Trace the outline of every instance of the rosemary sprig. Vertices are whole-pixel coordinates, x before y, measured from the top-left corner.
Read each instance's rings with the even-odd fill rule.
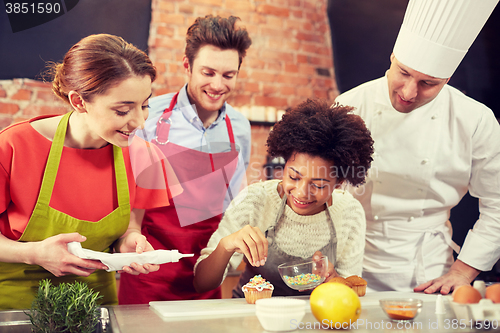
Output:
[[[56,286],[52,285],[50,280],[40,280],[38,292],[32,304],[31,311],[28,315],[32,324],[32,332],[39,333],[60,333],[64,332],[73,333],[93,333],[99,320],[100,314],[98,301],[102,298],[98,293],[88,288],[87,284],[81,282],[69,283],[62,283]]]

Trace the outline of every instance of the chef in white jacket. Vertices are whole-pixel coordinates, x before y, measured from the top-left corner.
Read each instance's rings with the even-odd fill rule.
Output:
[[[339,96],[335,102],[356,107],[355,112],[365,120],[375,142],[374,159],[366,185],[353,190],[365,209],[367,225],[363,278],[368,281],[368,290],[424,291],[428,293],[440,292],[445,295],[458,286],[471,283],[480,271],[490,270],[500,257],[500,127],[492,111],[484,105],[468,97],[447,83],[499,0],[410,0],[391,58],[391,66],[384,77],[363,84]],[[461,249],[451,239],[450,209],[459,203],[467,191],[479,200],[480,217],[469,232]],[[453,250],[460,254],[454,263]]]

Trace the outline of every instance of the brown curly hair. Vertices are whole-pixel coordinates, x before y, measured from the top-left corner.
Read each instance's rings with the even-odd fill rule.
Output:
[[[303,153],[332,162],[337,171],[337,176],[341,181],[345,180],[355,186],[364,183],[366,175],[372,161],[373,143],[370,132],[366,127],[362,118],[352,113],[353,107],[336,104],[331,106],[325,101],[317,99],[313,100],[309,99],[297,106],[288,110],[280,121],[275,124],[267,140],[268,154],[272,157],[283,157],[287,162],[294,153]]]

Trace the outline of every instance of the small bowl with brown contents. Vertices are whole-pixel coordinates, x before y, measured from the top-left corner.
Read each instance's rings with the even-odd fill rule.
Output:
[[[383,299],[379,301],[381,306],[383,310],[391,320],[396,321],[409,321],[414,319],[420,312],[423,304],[422,300],[416,299],[408,298],[406,299]]]

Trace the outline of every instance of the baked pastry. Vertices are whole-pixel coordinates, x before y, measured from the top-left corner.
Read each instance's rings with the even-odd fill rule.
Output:
[[[267,298],[271,298],[274,287],[271,283],[267,281],[259,275],[255,275],[248,283],[241,287],[244,293],[246,301],[250,304],[254,304],[257,299]]]
[[[358,295],[359,296],[363,296],[366,294],[367,282],[367,281],[360,277],[355,275],[346,278],[346,281],[350,282],[352,284],[352,288]]]
[[[340,276],[336,276],[338,277],[334,277],[328,281],[329,283],[332,282],[332,283],[334,282],[343,284],[351,288],[352,288],[352,283],[348,281],[344,278]]]

